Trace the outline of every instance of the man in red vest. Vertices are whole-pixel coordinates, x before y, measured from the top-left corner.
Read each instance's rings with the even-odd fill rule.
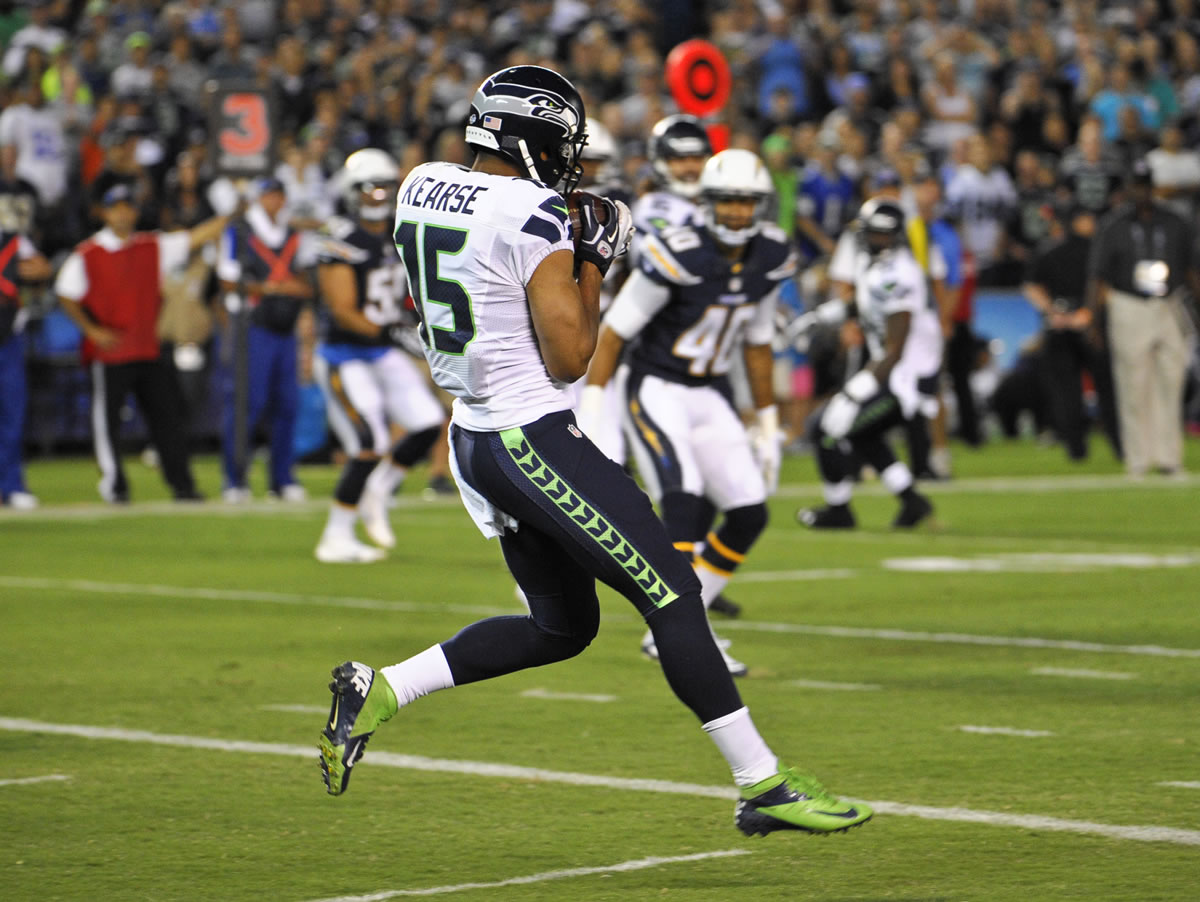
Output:
[[[134,232],[138,213],[132,185],[119,181],[106,190],[101,199],[104,228],[77,246],[62,265],[54,286],[62,307],[83,333],[82,361],[90,367],[93,386],[92,423],[95,452],[101,473],[100,496],[111,503],[127,503],[130,491],[118,452],[119,411],[128,392],[133,391],[160,458],[164,477],[178,501],[202,500],[191,474],[183,415],[183,401],[173,366],[162,355],[155,327],[162,303],[161,276],[185,264],[193,251],[217,239],[230,217],[214,217],[185,232]]]

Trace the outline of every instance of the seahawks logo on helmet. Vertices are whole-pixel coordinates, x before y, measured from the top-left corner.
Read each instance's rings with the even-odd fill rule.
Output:
[[[475,94],[465,134],[466,142],[473,147],[494,153],[513,163],[529,177],[552,187],[560,187],[564,194],[574,189],[582,174],[579,157],[586,138],[583,127],[586,115],[581,97],[569,81],[552,70],[535,66],[514,66],[495,73],[483,82]]]

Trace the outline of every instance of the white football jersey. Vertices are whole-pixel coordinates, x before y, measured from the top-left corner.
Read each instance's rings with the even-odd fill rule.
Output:
[[[941,365],[943,342],[939,318],[933,304],[925,274],[909,250],[903,247],[882,255],[873,261],[864,250],[857,257],[859,274],[855,281],[855,300],[858,318],[872,360],[883,358],[885,350],[886,319],[893,313],[909,312],[911,316],[908,334],[900,357],[889,378],[889,389],[900,401],[906,416],[911,416],[918,403],[917,380],[937,373]]]
[[[573,250],[567,209],[561,195],[532,180],[473,171],[451,163],[429,163],[414,168],[399,189],[394,235],[421,322],[418,329],[434,381],[455,396],[453,422],[473,431],[495,431],[527,424],[549,413],[570,408],[566,386],[549,375],[540,352],[531,319],[525,287],[538,265],[555,250]]]
[[[632,221],[635,229],[630,248],[630,266],[635,268],[640,258],[642,246],[647,235],[656,234],[666,228],[684,225],[690,223],[699,210],[694,202],[664,190],[657,190],[638,197],[631,210]]]

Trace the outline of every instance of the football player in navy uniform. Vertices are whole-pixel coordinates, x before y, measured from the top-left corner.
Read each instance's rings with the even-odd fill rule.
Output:
[[[720,152],[706,162],[700,180],[701,222],[668,228],[645,237],[639,268],[630,276],[606,316],[588,377],[589,385],[603,386],[612,378],[617,359],[627,343],[639,339],[631,354],[625,413],[628,438],[643,477],[677,548],[693,557],[706,604],[718,596],[767,524],[766,498],[777,482],[780,459],[778,416],[772,389],[774,319],[780,286],[797,273],[797,259],[784,232],[766,218],[773,186],[764,164],[750,151],[735,149]],[[758,421],[753,437],[747,434],[732,403],[728,374],[735,354],[742,352]],[[747,668],[723,651],[731,673],[743,675]],[[642,648],[652,658],[656,652],[652,636],[647,635]],[[722,513],[720,526],[710,529],[717,512]]]
[[[329,516],[315,553],[321,562],[364,563],[381,559],[384,552],[357,540],[354,529],[360,514],[370,539],[385,549],[396,543],[386,515],[386,502],[408,468],[426,456],[438,437],[446,415],[432,392],[421,369],[401,347],[412,347],[417,338],[402,309],[408,293],[405,272],[392,241],[391,228],[399,171],[394,159],[380,149],[368,148],[350,154],[339,177],[347,206],[356,219],[333,218],[323,231],[317,270],[320,295],[328,310],[327,328],[314,360],[314,372],[326,398],[329,421],[349,458],[336,487]],[[407,435],[390,450],[389,422],[401,425]]]
[[[700,177],[706,162],[712,156],[713,148],[708,134],[700,120],[690,115],[679,114],[666,117],[655,124],[648,141],[647,153],[653,173],[654,188],[640,196],[632,208],[635,231],[632,247],[633,263],[637,263],[643,238],[667,227],[685,224],[691,220],[696,211],[695,202],[700,194]]]
[[[853,489],[853,471],[862,461],[874,467],[885,487],[900,499],[901,507],[892,524],[899,528],[913,527],[933,513],[930,501],[915,491],[912,473],[895,455],[886,438],[887,431],[924,411],[926,416],[936,413],[936,389],[942,354],[942,335],[936,305],[927,287],[926,276],[906,243],[904,214],[897,200],[877,197],[864,203],[853,225],[858,245],[853,264],[854,300],[848,304],[840,298],[828,301],[789,325],[789,332],[800,334],[817,323],[837,324],[853,313],[862,329],[871,362],[850,378],[813,418],[812,438],[823,483],[825,506],[796,512],[799,522],[817,529],[852,528],[857,523],[849,505]]]
[[[754,725],[711,637],[694,572],[670,542],[646,495],[578,429],[566,387],[584,374],[596,344],[600,284],[612,260],[624,252],[630,238],[630,215],[626,205],[607,199],[579,206],[579,226],[572,224],[566,199],[579,176],[578,155],[585,138],[583,101],[571,83],[550,69],[517,65],[493,74],[478,88],[471,106],[465,138],[476,154],[472,168],[437,161],[413,168],[400,189],[395,232],[421,318],[419,333],[435,381],[455,396],[450,434],[455,477],[468,512],[484,536],[498,539],[508,567],[529,598],[528,615],[485,618],[398,663],[378,669],[350,660],[334,669],[332,710],[319,742],[327,791],[341,795],[373,731],[406,706],[431,693],[580,655],[598,632],[600,611],[595,582],[599,578],[626,597],[646,620],[657,640],[663,674],[680,700],[690,708],[727,761],[740,793],[734,823],[747,835],[788,829],[822,833],[846,831],[873,816],[868,805],[837,800],[810,777],[781,765]],[[471,733],[451,707],[442,709],[461,742]]]

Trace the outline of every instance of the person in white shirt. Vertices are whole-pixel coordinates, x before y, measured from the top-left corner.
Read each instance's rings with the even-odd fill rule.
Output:
[[[1171,123],[1160,131],[1160,146],[1146,154],[1146,160],[1151,172],[1155,197],[1185,217],[1190,217],[1196,209],[1195,205],[1200,193],[1200,152],[1185,147],[1183,131],[1177,124]]]
[[[26,51],[30,47],[40,48],[48,57],[67,40],[67,35],[63,30],[50,24],[53,5],[53,0],[29,0],[31,22],[14,33],[3,56],[3,71],[9,80],[19,76],[24,68]]]
[[[507,564],[528,598],[529,614],[482,619],[442,642],[381,670],[350,660],[333,669],[331,714],[320,739],[321,764],[328,792],[339,796],[376,727],[425,694],[571,658],[584,650],[599,630],[598,578],[626,596],[653,630],[664,675],[680,700],[691,709],[727,760],[740,792],[734,822],[747,835],[790,829],[839,833],[872,817],[869,805],[837,801],[813,779],[781,765],[756,729],[712,638],[700,597],[700,584],[684,555],[675,550],[648,499],[618,465],[597,449],[574,422],[566,386],[584,374],[597,341],[600,285],[612,260],[627,250],[632,220],[625,204],[607,198],[578,205],[575,226],[567,200],[581,175],[578,156],[586,140],[584,103],[573,85],[556,72],[536,66],[513,66],[485,79],[471,105],[465,139],[477,152],[472,168],[442,162],[416,166],[399,188],[395,235],[421,319],[419,336],[436,382],[455,395],[451,432],[452,466],[468,512],[485,536],[498,538]]]
[[[1010,176],[1001,166],[993,166],[990,149],[986,138],[976,134],[967,140],[967,162],[955,171],[946,188],[946,204],[953,218],[960,223],[963,242],[975,257],[976,264],[981,273],[1000,261],[1003,256],[1007,222],[1017,202],[1017,195]]]
[[[7,179],[22,178],[36,189],[42,213],[58,206],[67,192],[69,159],[62,126],[58,115],[44,103],[44,97],[39,80],[27,76],[20,84],[17,101],[0,113],[0,164]]]

